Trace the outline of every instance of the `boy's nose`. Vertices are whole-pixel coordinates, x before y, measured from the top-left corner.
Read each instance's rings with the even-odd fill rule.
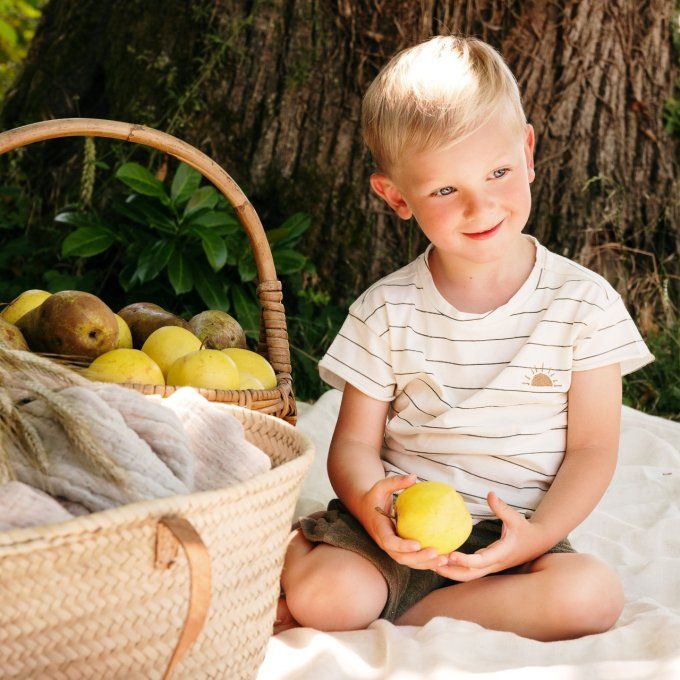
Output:
[[[498,212],[495,208],[495,203],[491,197],[483,194],[469,195],[464,199],[463,217],[470,225],[473,230],[491,227],[496,223],[493,221],[497,216]],[[486,225],[485,219],[493,222]]]

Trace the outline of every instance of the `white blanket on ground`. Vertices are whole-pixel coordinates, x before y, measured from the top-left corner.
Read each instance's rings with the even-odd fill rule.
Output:
[[[526,639],[510,633],[487,630],[476,624],[439,616],[423,627],[397,626],[380,619],[363,631],[324,633],[308,628],[291,629],[271,638],[257,680],[337,679],[444,680],[463,678],[506,680],[527,680],[551,678],[562,680],[678,680],[680,676],[680,424],[623,406],[619,463],[610,487],[593,513],[569,535],[576,550],[596,555],[616,569],[623,581],[627,601],[620,619],[611,631],[574,640],[545,643]],[[316,459],[304,483],[297,515],[320,509],[334,495],[326,476],[326,457],[339,406],[341,393],[333,389],[312,406],[301,404],[299,426],[316,444]]]

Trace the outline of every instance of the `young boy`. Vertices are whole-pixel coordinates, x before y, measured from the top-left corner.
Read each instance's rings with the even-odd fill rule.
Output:
[[[610,629],[624,606],[622,588],[617,573],[596,557],[575,552],[567,536],[597,505],[611,480],[617,460],[622,396],[621,377],[654,360],[615,289],[603,277],[546,248],[524,231],[531,209],[530,183],[534,180],[534,131],[525,118],[516,81],[500,55],[486,43],[472,38],[440,36],[396,54],[369,87],[362,105],[363,136],[379,169],[369,178],[372,189],[405,221],[413,216],[431,243],[413,262],[375,283],[351,305],[348,317],[319,366],[321,378],[344,392],[328,459],[329,478],[338,496],[324,512],[302,519],[289,544],[281,580],[284,597],[279,604],[279,630],[297,624],[327,631],[361,629],[380,617],[401,625],[423,625],[434,616],[446,616],[544,641],[573,638]],[[459,550],[439,557],[434,549],[398,537],[393,522],[375,509],[391,510],[393,494],[420,480],[441,480],[460,492],[474,520],[473,534]]]

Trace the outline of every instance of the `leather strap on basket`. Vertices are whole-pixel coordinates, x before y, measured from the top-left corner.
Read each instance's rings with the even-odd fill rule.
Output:
[[[181,661],[202,630],[208,613],[211,596],[211,563],[207,548],[190,522],[183,518],[175,516],[165,516],[158,521],[156,540],[156,567],[168,569],[174,563],[177,553],[177,542],[181,546],[186,556],[190,577],[190,587],[189,604],[184,625],[172,656],[162,679],[168,680],[176,667]]]

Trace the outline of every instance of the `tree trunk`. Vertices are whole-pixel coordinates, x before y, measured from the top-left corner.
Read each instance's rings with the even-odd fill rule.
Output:
[[[500,50],[518,79],[528,118],[536,130],[536,179],[532,186],[534,208],[526,230],[552,249],[602,273],[618,288],[630,305],[653,316],[672,313],[664,286],[676,296],[680,207],[674,142],[663,129],[662,112],[679,72],[670,29],[676,0],[624,1],[566,0],[561,3],[511,0],[406,0],[397,3],[384,0],[216,0],[148,2],[100,0],[52,0],[47,6],[22,73],[7,96],[1,120],[5,128],[52,117],[95,116],[142,123],[174,134],[203,150],[227,170],[242,187],[268,227],[300,209],[315,216],[302,248],[317,265],[320,280],[315,282],[343,306],[370,282],[412,259],[426,244],[415,223],[400,222],[368,188],[371,161],[360,140],[360,97],[383,64],[397,50],[438,33],[462,32],[480,37]],[[35,194],[47,197],[46,213],[56,207],[78,167],[79,146],[64,141],[61,152],[26,161]]]

